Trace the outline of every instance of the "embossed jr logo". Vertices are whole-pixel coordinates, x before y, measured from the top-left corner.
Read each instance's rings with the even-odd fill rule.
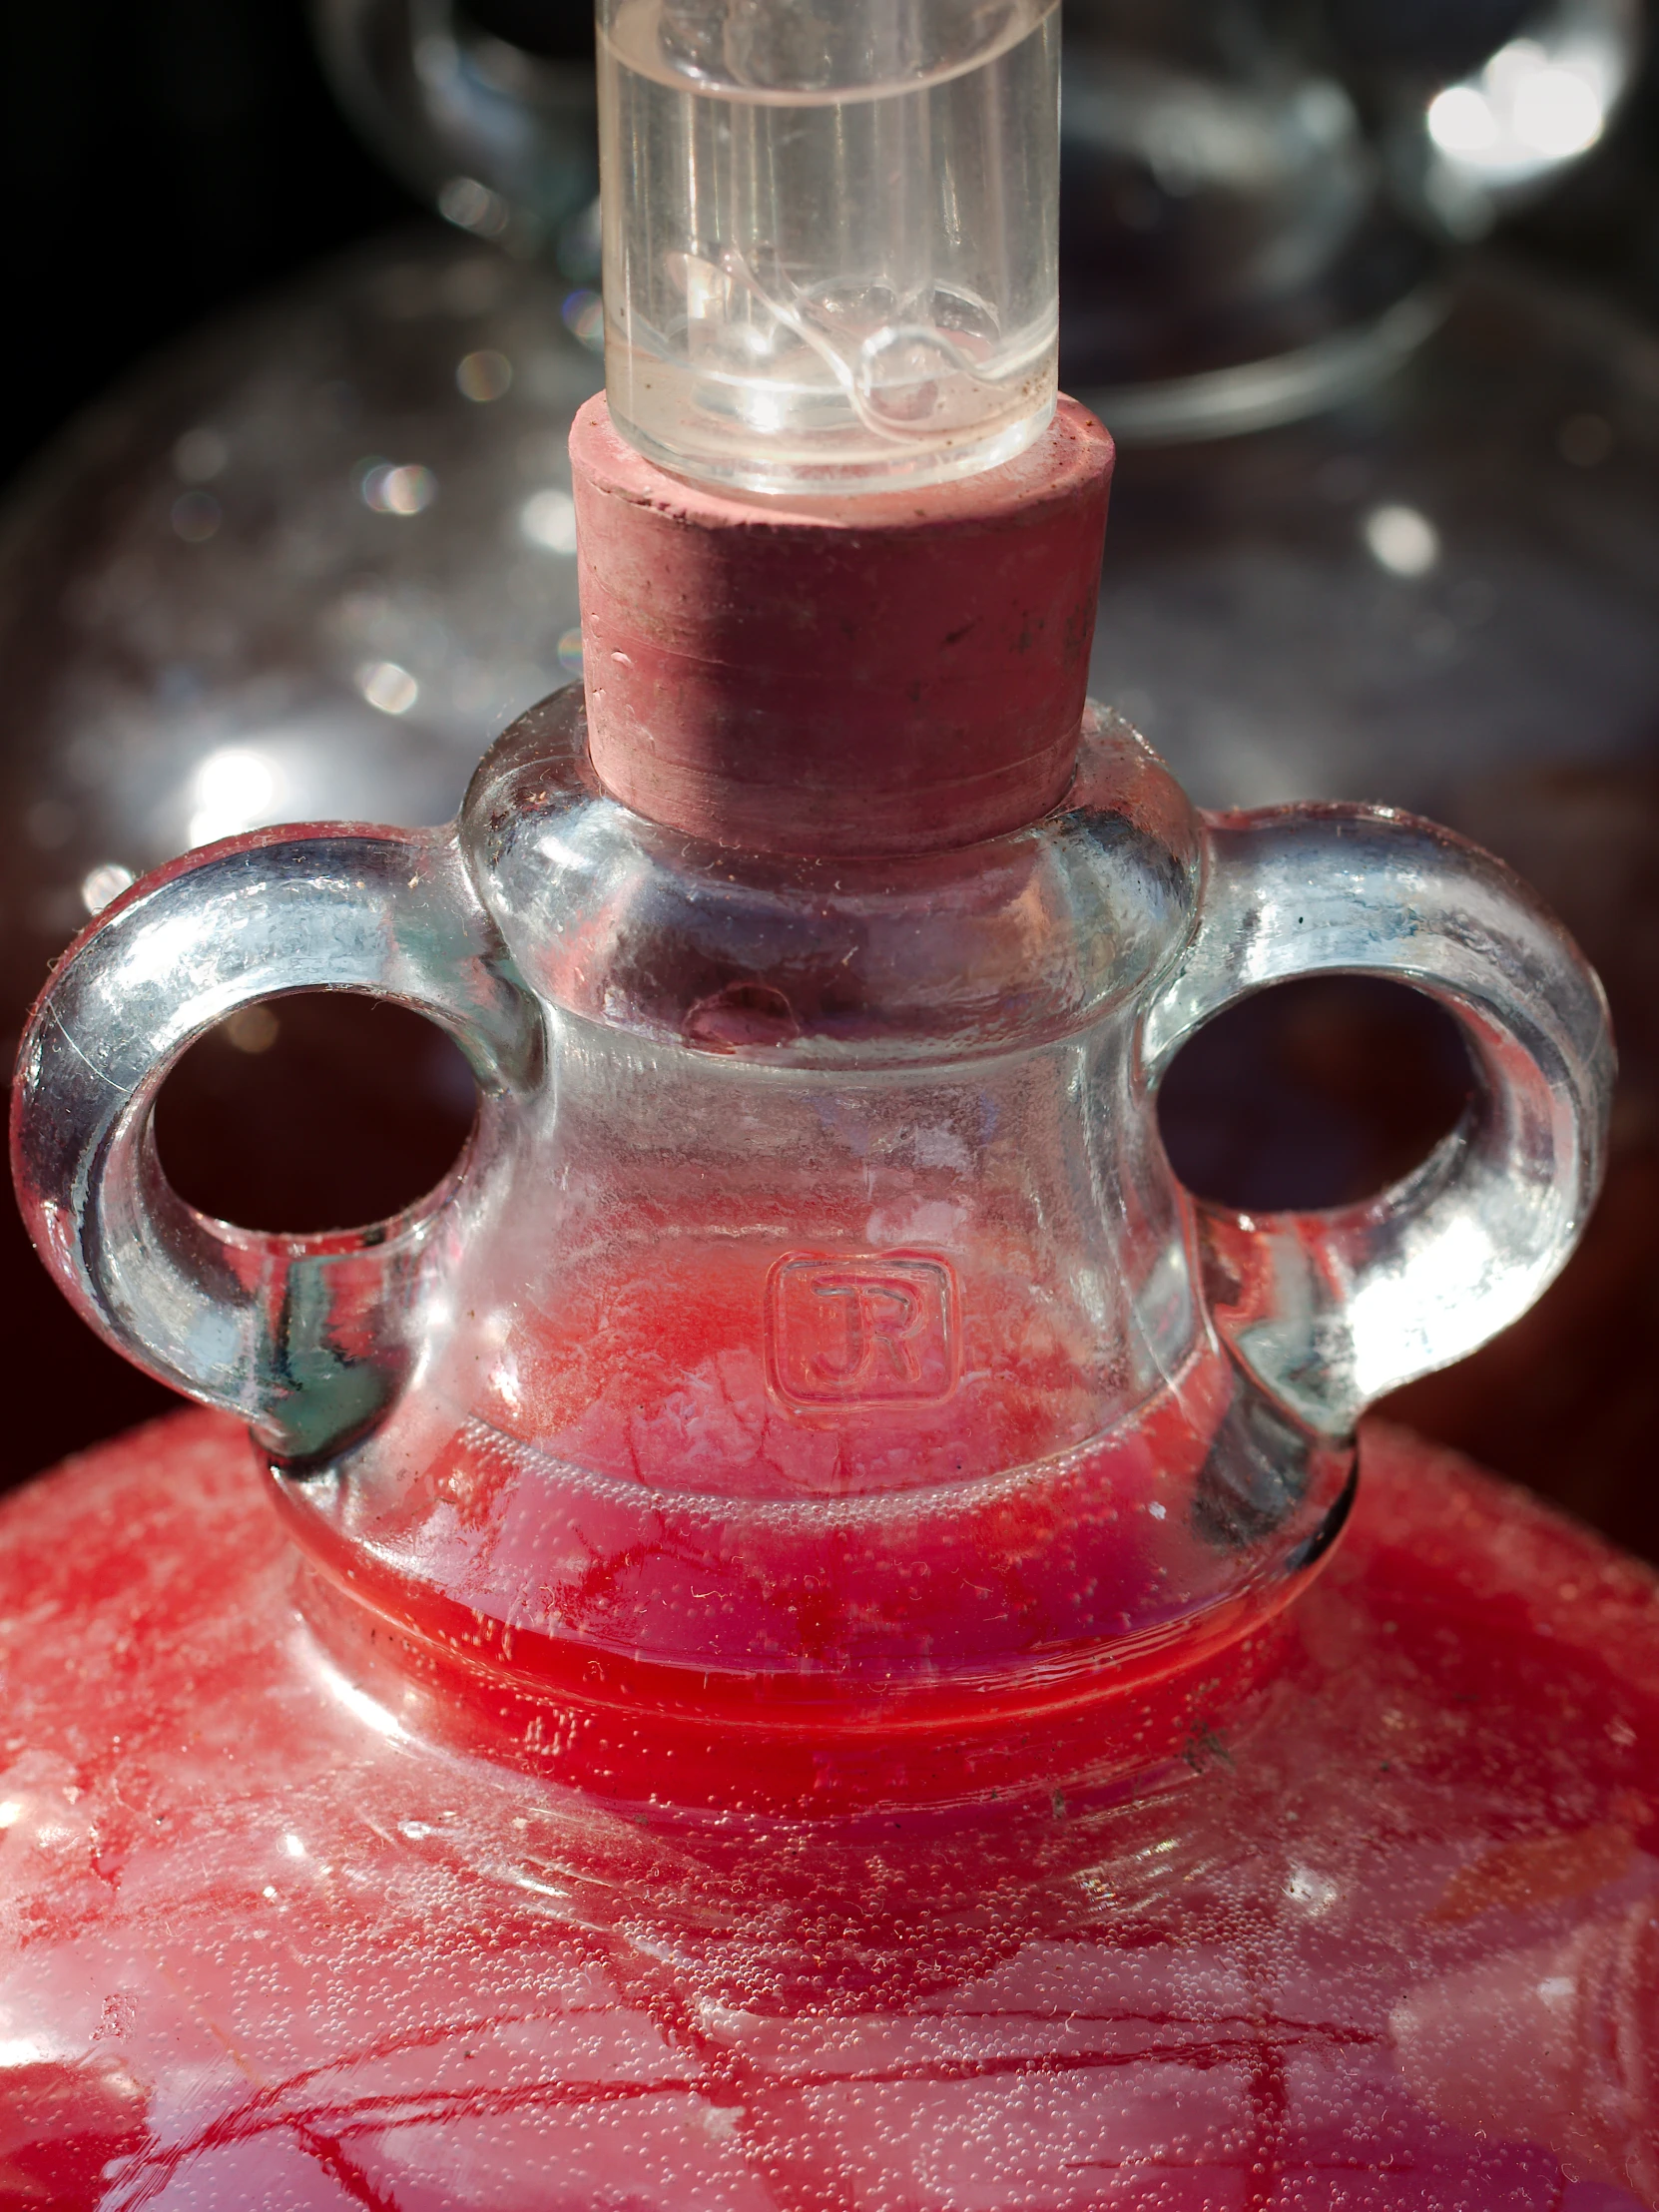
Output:
[[[958,1297],[953,1272],[943,1259],[896,1255],[793,1255],[775,1264],[768,1277],[765,1320],[769,1383],[782,1401],[803,1407],[850,1407],[894,1402],[939,1403],[951,1395],[959,1379]]]

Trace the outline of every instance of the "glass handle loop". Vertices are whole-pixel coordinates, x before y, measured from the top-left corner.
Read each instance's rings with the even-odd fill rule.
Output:
[[[469,1057],[488,1116],[535,1080],[542,1036],[534,1003],[513,979],[502,945],[470,884],[451,831],[282,828],[209,846],[142,880],[70,949],[33,1011],[22,1042],[12,1104],[13,1165],[21,1207],[35,1245],[72,1303],[115,1348],[169,1385],[248,1418],[265,1446],[288,1460],[334,1451],[384,1412],[417,1355],[445,1253],[465,1232],[474,1202],[465,1156],[439,1190],[388,1223],[304,1237],[268,1236],[206,1219],[169,1187],[155,1150],[152,1109],[168,1071],[193,1041],[239,1008],[286,991],[343,988],[396,999],[444,1026]]]
[[[1197,1209],[1213,1309],[1224,1339],[1257,1380],[1318,1433],[1346,1435],[1366,1406],[1400,1383],[1462,1358],[1521,1316],[1556,1275],[1577,1243],[1600,1184],[1614,1069],[1611,1034],[1599,982],[1561,926],[1503,863],[1433,825],[1386,810],[1353,806],[1304,806],[1209,818],[1206,885],[1198,932],[1147,1021],[1142,1050],[1152,1085],[1200,1024],[1248,993],[1297,977],[1348,972],[1384,976],[1424,990],[1458,1019],[1476,1072],[1476,1093],[1458,1126],[1406,1180],[1364,1204],[1318,1213],[1249,1216],[1204,1202]]]

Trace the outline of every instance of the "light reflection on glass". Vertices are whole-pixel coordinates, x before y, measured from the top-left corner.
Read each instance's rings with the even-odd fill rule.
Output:
[[[480,349],[468,353],[458,362],[455,374],[456,385],[462,396],[476,403],[489,403],[505,395],[513,380],[513,367],[506,355],[494,349]]]
[[[382,661],[365,665],[357,671],[356,680],[359,691],[368,704],[380,712],[392,716],[402,716],[413,707],[419,696],[419,681],[406,669],[393,661]]]
[[[1400,578],[1418,578],[1433,570],[1440,557],[1440,538],[1432,522],[1416,508],[1391,502],[1372,510],[1366,517],[1362,528],[1369,552],[1380,566]]]
[[[406,1732],[397,1718],[339,1671],[307,1636],[296,1635],[293,1648],[300,1662],[330,1696],[360,1722],[388,1740],[397,1741],[405,1738]]]
[[[445,220],[480,237],[497,238],[505,232],[511,220],[511,212],[506,201],[475,179],[458,176],[447,180],[437,195],[438,210]]]
[[[604,344],[604,309],[601,294],[590,289],[580,288],[570,293],[562,304],[562,317],[566,325],[582,344],[595,352],[602,352]]]
[[[270,819],[270,810],[279,794],[279,777],[274,764],[262,754],[244,747],[227,747],[212,752],[199,766],[193,784],[195,805],[189,821],[188,843],[193,847],[261,826]]]
[[[81,900],[89,916],[96,916],[135,881],[134,872],[121,863],[111,861],[97,864],[85,874],[80,886]]]
[[[559,320],[572,280],[436,229],[426,241],[401,240],[262,310],[224,353],[162,383],[157,401],[120,398],[125,438],[82,459],[89,494],[49,557],[15,569],[7,634],[14,649],[33,627],[60,643],[16,733],[21,758],[38,762],[15,793],[14,997],[32,996],[45,952],[66,942],[88,919],[87,878],[117,860],[139,873],[187,848],[283,820],[362,819],[439,823],[454,810],[483,742],[521,707],[562,681],[555,641],[577,618],[574,562],[523,533],[522,508],[541,489],[568,486],[564,448],[572,411],[598,384],[599,365]],[[510,394],[492,406],[469,401],[455,381],[459,362],[476,353],[512,363]],[[399,715],[365,701],[355,676],[386,662],[419,682],[418,704]],[[241,796],[216,765],[199,788],[198,770],[215,752],[257,753],[263,765]],[[92,895],[102,902],[122,886],[98,879]]]
[[[1340,1885],[1329,1877],[1305,1866],[1293,1866],[1285,1885],[1285,1896],[1315,1917],[1326,1912],[1341,1896]]]
[[[422,513],[436,497],[437,481],[431,470],[418,464],[396,465],[382,462],[369,464],[360,476],[360,495],[371,511],[407,517]]]
[[[1490,183],[1519,179],[1588,150],[1602,135],[1616,87],[1616,59],[1590,38],[1551,53],[1531,39],[1516,39],[1501,49],[1475,76],[1438,94],[1427,111],[1427,132],[1438,153]]]

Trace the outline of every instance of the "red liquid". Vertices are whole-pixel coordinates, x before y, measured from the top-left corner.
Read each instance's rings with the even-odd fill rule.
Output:
[[[362,1645],[361,1600],[402,1634],[400,1665],[445,1688],[421,1727],[454,1732],[446,1709],[459,1700],[482,1735],[519,1743],[550,1687],[580,1716],[555,1730],[546,1770],[561,1775],[576,1727],[584,1765],[621,1793],[651,1796],[669,1759],[681,1801],[729,1807],[732,1747],[764,1724],[779,1739],[764,1769],[770,1788],[741,1802],[781,1810],[912,1793],[898,1739],[928,1743],[927,1793],[960,1793],[1101,1756],[1101,1690],[1137,1686],[1120,1753],[1127,1767],[1178,1748],[1207,1689],[1206,1653],[1242,1683],[1267,1660],[1266,1629],[1298,1585],[1287,1564],[1340,1520],[1352,1455],[1338,1446],[1302,1450],[1212,1343],[1101,1434],[1102,1381],[1029,1289],[1018,1299],[987,1269],[964,1290],[950,1264],[929,1253],[693,1252],[665,1237],[663,1266],[650,1279],[566,1269],[547,1298],[527,1297],[491,1360],[462,1357],[433,1376],[344,1475],[283,1484],[295,1534],[351,1603],[327,1606],[327,1636],[354,1670],[379,1663]],[[850,1734],[869,1749],[854,1784],[830,1755]]]
[[[150,2206],[671,2208],[676,2212],[1255,2212],[1387,2206],[1389,2212],[1606,2212],[1659,2201],[1659,1600],[1651,1576],[1451,1460],[1399,1437],[1374,1436],[1351,1534],[1285,1620],[1277,1674],[1241,1699],[1223,1667],[1175,1756],[1103,1783],[1085,1764],[967,1806],[914,1802],[815,1821],[623,1804],[407,1734],[391,1711],[389,1665],[365,1689],[325,1661],[294,1609],[294,1561],[245,1442],[229,1423],[192,1413],[115,1444],[14,1498],[0,1514],[4,1704],[0,1796],[0,2204]],[[776,1751],[764,1724],[731,1753],[731,1799],[755,1796]]]

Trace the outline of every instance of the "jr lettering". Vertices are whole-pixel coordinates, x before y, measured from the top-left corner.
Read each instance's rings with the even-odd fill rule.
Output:
[[[948,1263],[931,1255],[793,1255],[778,1263],[769,1274],[766,1297],[766,1335],[769,1381],[774,1393],[787,1404],[809,1408],[940,1403],[952,1394],[960,1374],[956,1282]]]

